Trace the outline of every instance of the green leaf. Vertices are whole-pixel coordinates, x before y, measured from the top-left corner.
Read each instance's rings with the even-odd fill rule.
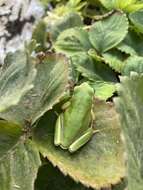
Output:
[[[119,50],[127,54],[134,55],[136,55],[143,56],[143,48],[142,50],[143,44],[143,39],[133,31],[129,31],[126,37],[125,38],[117,47]]]
[[[128,12],[133,12],[138,11],[142,9],[143,9],[143,3],[139,2],[139,3],[132,4],[128,6],[127,6],[125,10]]]
[[[33,79],[34,81],[36,75],[36,71],[35,66],[28,54],[27,52],[23,51],[17,51],[14,53],[9,53],[6,58],[5,60],[5,64],[0,68],[0,112],[2,112],[6,110],[12,106],[17,105],[18,103],[25,94],[33,88]]]
[[[14,123],[8,122],[9,121],[0,120],[0,160],[4,155],[4,154],[15,146],[19,140],[22,134],[22,130],[20,126]]]
[[[139,10],[141,11],[132,12],[134,13],[129,14],[129,18],[134,26],[137,30],[138,32],[143,33],[143,10]]]
[[[123,10],[130,5],[131,5],[137,2],[137,0],[126,0],[128,1],[122,0],[99,0],[105,8],[110,9],[108,10],[117,9],[123,9]]]
[[[89,32],[89,38],[92,44],[97,51],[102,53],[107,51],[116,46],[124,39],[127,33],[128,27],[128,21],[126,15],[119,12],[117,12],[112,15],[100,21],[95,22],[92,26]]]
[[[87,52],[92,46],[88,38],[88,32],[81,28],[72,28],[64,31],[60,34],[54,46],[57,52],[61,52],[71,56],[71,55],[78,54],[81,52]]]
[[[33,190],[34,182],[38,168],[40,164],[40,158],[39,153],[36,148],[34,144],[30,141],[26,142],[24,142],[26,138],[23,133],[21,127],[17,124],[2,120],[0,120],[0,189],[3,190],[14,190],[18,189],[27,190]]]
[[[114,92],[116,91],[115,84],[110,82],[97,81],[93,83],[90,83],[91,87],[92,86],[95,91],[95,95],[98,99],[102,100],[106,100],[112,96],[113,96]]]
[[[69,9],[73,10],[71,9],[75,10],[74,9],[77,11],[81,11],[82,8],[86,6],[86,2],[84,2],[81,0],[70,0],[67,2],[67,7],[68,5]]]
[[[48,35],[46,29],[46,23],[42,20],[40,20],[35,27],[33,31],[32,38],[34,41],[35,39],[38,45],[36,49],[36,51],[44,51],[46,48],[47,39]]]
[[[39,169],[37,178],[35,182],[35,190],[53,190],[64,190],[62,189],[69,190],[91,190],[85,187],[80,184],[75,183],[69,176],[64,176],[58,169],[53,167],[50,163],[49,161],[48,163],[46,163]]]
[[[80,53],[80,54],[72,56],[71,58],[72,62],[72,64],[74,64],[76,68],[82,75],[83,76],[89,79],[89,80],[96,81],[98,80],[103,81],[117,82],[116,76],[114,72],[105,64],[101,62],[97,62],[97,61],[92,59],[88,54],[84,53]]]
[[[125,167],[124,169],[123,149],[124,149],[120,139],[120,124],[117,113],[115,111],[114,107],[110,104],[105,104],[105,102],[100,102],[96,101],[94,109],[94,112],[96,116],[95,129],[100,130],[100,132],[95,134],[91,140],[91,141],[87,143],[84,147],[77,152],[73,154],[71,154],[67,151],[62,150],[61,148],[54,145],[54,138],[53,140],[55,120],[53,115],[52,111],[47,113],[39,122],[37,126],[34,131],[33,139],[39,149],[40,153],[41,152],[45,158],[45,156],[52,162],[54,166],[58,166],[65,175],[69,174],[75,181],[79,181],[85,185],[88,186],[99,189],[102,187],[110,187],[111,184],[115,184],[119,182],[120,178],[124,177],[125,173],[124,174]]]
[[[22,99],[17,106],[12,107],[6,112],[0,114],[0,117],[9,120],[15,121],[20,123],[21,124],[25,124],[26,119],[27,120],[31,123],[33,123],[44,114],[47,110],[51,109],[53,105],[57,103],[64,94],[65,90],[67,90],[69,75],[67,59],[66,60],[65,56],[58,54],[48,53],[44,56],[42,55],[41,59],[39,54],[39,59],[37,58],[36,62],[37,62],[36,66],[37,70],[37,76],[34,82],[34,88],[25,96]]]
[[[52,24],[53,20],[51,19],[46,21],[48,25],[47,24],[48,31],[50,34],[51,39],[52,41],[56,41],[57,38],[60,33],[67,29],[75,27],[79,27],[83,25],[83,23],[80,16],[78,14],[74,13],[71,13],[67,14],[59,20],[58,20],[53,23]]]
[[[124,61],[125,57],[124,56],[120,51],[116,50],[111,50],[107,52],[102,54],[103,57],[106,64],[107,63],[114,71],[115,69],[115,71],[120,73],[122,70],[124,66]]]
[[[135,56],[131,56],[133,57],[130,57],[126,60],[124,68],[122,72],[123,76],[124,75],[130,76],[131,71],[133,71],[139,73],[143,73],[143,57]]]
[[[124,134],[126,145],[126,150],[128,169],[127,171],[128,175],[128,190],[142,190],[143,184],[143,139],[142,141],[143,135],[143,124],[142,126],[143,120],[143,74],[138,74],[134,72],[132,72],[130,76],[131,77],[122,77],[121,79],[121,83],[117,88],[117,92],[118,90],[119,97],[115,99],[115,103],[118,111],[120,114],[122,125],[121,124],[123,134]]]
[[[41,163],[40,160],[39,152],[37,150],[34,144],[29,140],[28,142],[24,143],[23,142],[19,143],[10,151],[9,150],[1,160],[0,158],[0,189],[3,190],[15,190],[19,189],[24,190],[33,190],[34,188],[34,182],[37,175],[38,169]]]

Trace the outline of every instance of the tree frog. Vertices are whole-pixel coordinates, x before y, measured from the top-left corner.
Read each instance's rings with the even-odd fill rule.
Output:
[[[72,153],[76,151],[89,141],[92,136],[94,132],[92,125],[93,118],[92,109],[93,102],[94,92],[93,88],[90,87],[88,83],[84,82],[79,86],[75,86],[73,94],[69,102],[66,102],[64,106],[65,107],[65,111],[59,115],[57,120],[56,123],[55,128],[54,145],[59,146],[64,149],[67,149]]]

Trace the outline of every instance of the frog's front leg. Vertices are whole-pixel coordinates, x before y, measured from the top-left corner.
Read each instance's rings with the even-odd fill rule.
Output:
[[[87,131],[85,131],[85,133],[74,142],[70,145],[69,150],[71,153],[75,152],[76,151],[89,141],[94,133],[94,131],[92,127],[90,127],[90,129],[89,127]]]

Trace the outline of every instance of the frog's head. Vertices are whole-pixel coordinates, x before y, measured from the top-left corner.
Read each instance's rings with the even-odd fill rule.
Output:
[[[74,92],[75,94],[80,92],[83,96],[85,93],[87,95],[88,94],[91,98],[94,94],[94,91],[92,87],[86,82],[83,83],[79,86],[77,86],[75,87]]]

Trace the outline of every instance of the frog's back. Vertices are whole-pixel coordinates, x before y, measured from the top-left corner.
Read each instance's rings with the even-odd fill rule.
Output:
[[[89,128],[89,127],[91,120],[91,111],[93,99],[94,92],[92,88],[86,83],[83,83],[82,85],[75,87],[74,94],[72,98],[71,99],[71,103],[69,107],[64,114],[64,122],[63,141],[62,143],[63,147],[68,147],[75,139],[79,137],[78,135],[80,135]]]

